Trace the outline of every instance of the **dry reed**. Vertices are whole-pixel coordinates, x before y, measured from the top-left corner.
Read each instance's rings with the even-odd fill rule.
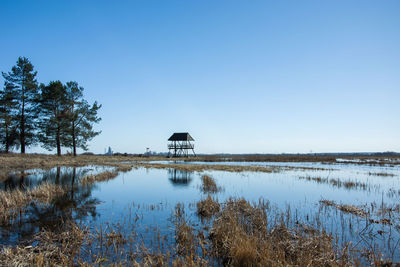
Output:
[[[221,188],[217,186],[217,185],[214,179],[211,177],[207,175],[203,175],[201,178],[202,183],[201,188],[202,192],[205,193],[215,193],[221,190]]]
[[[326,206],[330,206],[335,208],[341,211],[346,213],[350,213],[360,217],[365,217],[369,214],[366,211],[360,208],[353,205],[350,205],[338,204],[333,201],[327,200],[321,200],[320,203]]]
[[[44,203],[50,203],[55,197],[63,195],[66,192],[64,188],[59,185],[45,183],[34,188],[25,191],[18,189],[11,191],[0,191],[0,219],[2,223],[7,223],[11,218],[15,217],[18,209],[23,209],[27,206],[33,201]]]
[[[82,178],[81,180],[81,184],[83,185],[92,184],[96,182],[100,182],[107,181],[114,178],[118,175],[118,172],[114,171],[105,171],[105,172],[94,175],[88,175]]]
[[[88,232],[86,228],[83,229],[72,222],[65,222],[61,231],[56,233],[44,229],[37,233],[34,239],[38,244],[34,246],[27,246],[5,247],[0,253],[0,262],[6,266],[75,266],[77,262],[74,261],[76,257],[79,257],[79,252],[84,241],[88,235]]]
[[[244,199],[238,200],[229,200],[224,206],[223,210],[217,215],[209,235],[212,242],[213,255],[221,259],[224,264],[232,266],[325,266],[336,265],[335,252],[332,246],[332,238],[323,232],[313,231],[306,233],[288,229],[282,224],[274,227],[268,231],[268,224],[266,215],[263,209],[252,205]]]
[[[201,217],[208,218],[212,217],[214,215],[219,212],[220,208],[220,203],[219,205],[218,201],[214,201],[212,197],[209,194],[208,197],[204,200],[199,201],[197,204],[197,214],[201,216]]]
[[[269,173],[274,172],[279,172],[282,168],[275,166],[260,166],[230,165],[214,164],[216,165],[202,164],[173,164],[151,163],[145,163],[135,163],[136,166],[140,166],[145,168],[168,169],[174,169],[182,171],[195,171],[202,172],[208,170],[212,170],[232,172],[265,172]]]

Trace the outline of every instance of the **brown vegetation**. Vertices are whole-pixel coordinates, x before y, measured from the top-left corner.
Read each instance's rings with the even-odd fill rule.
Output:
[[[129,165],[120,164],[119,166],[118,164],[115,170],[117,172],[128,172],[132,170],[133,166]]]
[[[107,228],[94,229],[95,235],[88,228],[80,227],[71,221],[64,222],[53,232],[43,229],[37,234],[32,242],[37,242],[37,245],[21,245],[14,247],[4,247],[0,253],[0,263],[9,266],[97,266],[101,265],[126,266],[206,266],[215,265],[238,266],[360,266],[360,256],[355,254],[349,245],[337,246],[332,236],[324,232],[300,222],[298,227],[288,227],[286,220],[271,222],[268,211],[268,203],[251,204],[243,199],[231,199],[222,204],[222,210],[213,215],[214,220],[209,221],[211,227],[209,231],[204,228],[199,229],[188,221],[183,204],[177,204],[171,219],[175,226],[174,244],[162,243],[166,236],[160,236],[159,229],[152,228],[148,231],[154,231],[154,239],[150,241],[157,247],[150,248],[145,246],[134,229],[126,233],[119,224],[107,224]],[[372,248],[365,251],[365,255],[371,255],[364,263],[372,263],[376,266],[392,266],[390,261],[382,262],[380,254],[376,257]],[[331,206],[335,202],[328,202]]]
[[[400,164],[400,157],[397,155],[391,155],[385,154],[377,155],[336,155],[332,154],[328,155],[314,154],[272,154],[268,155],[262,154],[254,154],[238,155],[232,154],[234,155],[210,155],[187,158],[181,159],[187,161],[207,161],[205,162],[228,161],[259,162],[314,162],[333,163],[337,163],[338,158],[345,160],[345,161],[339,163],[348,164],[365,164],[372,165],[395,164]]]
[[[92,184],[95,182],[100,182],[107,181],[114,178],[118,175],[118,172],[114,171],[107,171],[94,175],[88,175],[82,178],[81,180],[81,184],[85,185],[88,184]]]
[[[29,189],[25,191],[18,189],[11,191],[0,191],[0,221],[3,223],[7,223],[11,219],[16,216],[19,210],[23,209],[33,201],[44,203],[50,203],[54,198],[63,194],[66,192],[64,188],[58,185],[50,184],[46,183],[32,189]]]
[[[0,154],[0,180],[6,178],[11,171],[20,171],[37,168],[44,169],[48,169],[59,166],[69,166],[74,167],[91,165],[114,166],[120,166],[127,171],[128,165],[119,162],[128,161],[143,160],[143,158],[134,157],[112,156],[79,155],[75,157],[71,156],[61,156],[38,154],[27,154],[23,155],[17,154]]]
[[[201,190],[204,193],[216,193],[221,190],[221,188],[217,186],[217,185],[214,179],[211,177],[207,175],[203,175],[201,178],[202,183]]]
[[[215,257],[221,258],[225,264],[233,266],[329,266],[337,264],[336,253],[332,246],[332,237],[322,232],[314,231],[310,231],[307,233],[290,230],[282,224],[276,226],[269,230],[267,218],[264,210],[252,205],[244,199],[237,200],[229,200],[224,206],[223,210],[219,213],[214,221],[210,234],[210,238],[212,242],[212,252]]]
[[[368,190],[372,188],[376,189],[379,187],[377,186],[371,186],[368,184],[357,181],[347,180],[343,181],[339,179],[333,178],[327,179],[329,178],[317,177],[313,177],[307,176],[305,177],[299,177],[299,179],[310,181],[313,181],[319,183],[323,183],[332,185],[332,186],[340,188],[343,187],[347,189],[353,189]]]
[[[228,165],[214,164],[216,165],[202,164],[172,164],[150,163],[137,163],[134,165],[141,166],[147,168],[153,168],[160,169],[171,168],[182,171],[196,171],[200,172],[208,170],[214,170],[232,172],[267,172],[269,173],[274,172],[278,172],[282,169],[280,167],[262,166],[248,166]]]
[[[209,218],[211,217],[220,211],[220,203],[219,205],[218,201],[214,201],[212,197],[209,194],[206,199],[202,200],[197,203],[197,214],[204,218]]]
[[[392,177],[396,175],[392,173],[382,172],[369,172],[368,174],[372,176],[377,176]]]
[[[67,222],[63,224],[63,230],[57,233],[43,229],[33,239],[39,243],[35,246],[20,246],[3,248],[0,254],[0,261],[7,266],[75,266],[74,260],[75,256],[79,255],[79,252],[84,241],[88,235],[87,229],[82,229],[72,222]]]
[[[346,213],[350,213],[360,217],[366,217],[368,213],[364,210],[360,208],[353,205],[350,205],[338,204],[333,201],[327,200],[321,200],[320,203],[324,205],[334,207],[341,211]]]

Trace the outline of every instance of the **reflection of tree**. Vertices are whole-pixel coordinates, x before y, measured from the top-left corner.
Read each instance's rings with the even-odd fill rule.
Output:
[[[184,171],[173,169],[168,169],[168,175],[169,179],[174,186],[187,186],[192,180],[192,172]]]
[[[71,179],[76,176],[81,177],[90,170],[86,168],[79,168],[78,174],[76,168],[66,167],[57,167],[46,171],[35,170],[26,172],[24,171],[16,172],[8,176],[8,178],[0,183],[0,188],[6,191],[11,191],[17,189],[23,190],[35,187],[43,183],[47,183],[56,184],[64,186],[71,186]]]
[[[20,171],[12,174],[8,176],[8,178],[0,183],[0,186],[3,190],[7,191],[11,191],[15,189],[18,189],[23,190],[26,188],[33,186],[34,182],[32,179],[29,179],[29,174],[24,171]]]
[[[67,222],[72,220],[78,222],[83,220],[90,215],[93,217],[97,216],[96,209],[97,199],[91,196],[94,185],[87,185],[83,186],[79,184],[79,179],[87,171],[81,170],[77,172],[77,168],[63,168],[57,167],[56,169],[50,170],[44,174],[42,178],[38,183],[42,183],[46,182],[58,184],[68,189],[63,195],[56,198],[49,204],[44,204],[31,202],[23,214],[22,212],[16,222],[1,229],[1,239],[6,243],[18,241],[20,239],[29,239],[39,230],[43,228],[54,231],[62,231]],[[7,236],[3,235],[7,231]]]

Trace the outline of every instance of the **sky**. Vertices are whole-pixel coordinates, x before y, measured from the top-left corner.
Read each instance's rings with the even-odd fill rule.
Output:
[[[93,1],[37,1],[1,0],[0,5],[0,71],[8,72],[20,56],[25,56],[31,61],[38,73],[38,82],[45,83],[55,80],[76,81],[85,88],[85,97],[91,103],[97,101],[103,105],[98,115],[103,119],[95,128],[103,132],[89,143],[90,152],[101,153],[109,146],[116,152],[143,153],[147,147],[156,152],[167,152],[167,140],[173,132],[188,132],[194,137],[196,153],[290,153],[400,151],[400,1],[339,0],[335,1],[214,1]],[[27,152],[45,151],[38,147],[32,147]],[[5,82],[1,76],[0,85]]]

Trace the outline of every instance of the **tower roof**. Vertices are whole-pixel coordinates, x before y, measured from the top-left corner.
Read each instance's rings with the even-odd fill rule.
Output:
[[[175,133],[167,140],[170,141],[194,141],[194,140],[190,135],[188,132],[183,132],[185,133]]]

